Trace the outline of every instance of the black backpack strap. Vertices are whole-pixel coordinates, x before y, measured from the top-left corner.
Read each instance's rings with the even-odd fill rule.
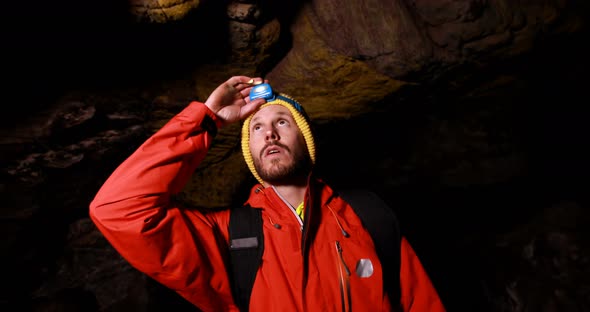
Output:
[[[391,304],[394,306],[400,302],[401,297],[400,274],[400,253],[401,235],[398,220],[392,208],[386,203],[375,193],[370,191],[357,189],[343,190],[339,192],[341,197],[350,204],[365,226],[373,239],[378,256],[382,264],[384,288],[390,297]]]
[[[229,230],[230,248],[230,256],[232,291],[235,301],[241,311],[248,311],[249,306],[250,296],[256,275],[261,262],[264,246],[261,211],[260,209],[254,209],[249,206],[245,206],[232,209],[230,215]]]

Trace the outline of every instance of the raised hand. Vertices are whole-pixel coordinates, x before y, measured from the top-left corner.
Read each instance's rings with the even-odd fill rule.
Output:
[[[222,122],[225,125],[242,120],[255,111],[258,107],[267,101],[263,99],[257,99],[251,102],[249,98],[249,93],[252,87],[256,84],[264,80],[261,78],[253,78],[245,76],[233,76],[225,82],[218,86],[211,94],[208,98],[205,103],[217,116]]]

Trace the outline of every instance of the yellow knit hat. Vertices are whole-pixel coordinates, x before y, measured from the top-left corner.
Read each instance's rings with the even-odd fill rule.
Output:
[[[262,105],[258,110],[270,105],[281,105],[289,110],[302,134],[304,138],[311,160],[312,164],[315,164],[315,145],[314,140],[309,123],[309,119],[303,108],[299,103],[289,96],[283,93],[275,94],[274,99],[273,99]],[[249,128],[250,122],[254,113],[253,113],[245,119],[242,128],[241,136],[242,136],[241,146],[243,155],[247,165],[254,176],[260,183],[263,183],[255,168],[249,145]]]

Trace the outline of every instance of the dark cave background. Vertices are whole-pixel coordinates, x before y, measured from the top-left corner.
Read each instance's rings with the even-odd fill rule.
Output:
[[[373,109],[349,119],[316,124],[320,157],[318,169],[333,185],[367,187],[378,191],[396,210],[405,232],[427,269],[449,311],[590,311],[590,304],[588,162],[589,114],[587,108],[588,36],[587,30],[538,40],[533,51],[516,57],[483,60],[481,64],[459,66],[431,80],[423,80],[373,104]],[[224,33],[210,23],[222,21],[196,13],[183,21],[164,25],[137,24],[119,10],[115,1],[103,3],[90,12],[83,4],[71,2],[28,4],[37,8],[32,15],[14,14],[3,20],[13,27],[5,28],[3,77],[6,82],[2,119],[3,207],[2,212],[3,290],[0,302],[3,311],[140,311],[193,310],[183,300],[128,266],[88,222],[87,205],[111,171],[158,127],[154,125],[179,111],[194,97],[195,73],[213,81],[240,71],[256,71],[231,63],[226,68],[202,66],[224,64],[225,56],[214,49],[202,49],[202,43],[225,48]],[[94,137],[104,129],[128,129],[135,124],[141,127],[112,142],[97,141],[96,146],[80,152],[84,157],[78,162],[58,153],[66,147]],[[63,118],[77,100],[67,101],[63,98],[83,99],[96,109],[93,117],[76,124]],[[50,151],[58,152],[56,158],[22,167],[23,160]],[[164,108],[154,99],[176,92],[176,96]],[[105,117],[114,112],[123,112],[136,117],[115,120]],[[252,180],[249,176],[236,193],[243,192]],[[54,118],[47,129],[48,115]]]

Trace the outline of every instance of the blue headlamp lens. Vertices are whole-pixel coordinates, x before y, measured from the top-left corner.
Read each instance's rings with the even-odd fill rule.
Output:
[[[249,97],[251,101],[259,98],[263,98],[267,100],[267,101],[271,101],[275,99],[275,95],[270,85],[266,83],[262,83],[262,84],[255,85],[251,90],[249,96]]]

